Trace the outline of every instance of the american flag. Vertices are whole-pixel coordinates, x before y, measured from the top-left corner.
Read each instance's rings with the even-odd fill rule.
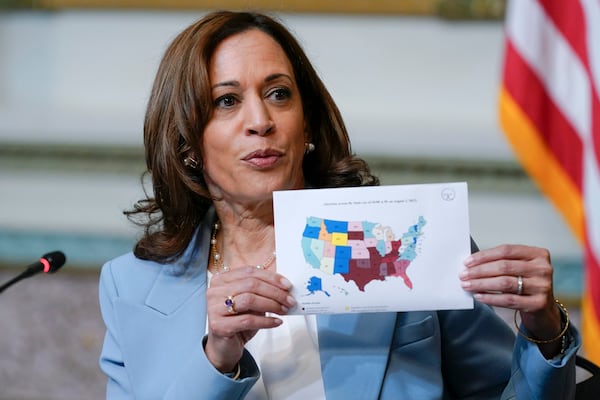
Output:
[[[507,137],[523,167],[564,217],[584,248],[585,281],[582,299],[582,318],[581,327],[586,357],[600,364],[600,96],[600,0],[516,0],[508,3],[505,30],[505,57],[499,103],[500,120]]]

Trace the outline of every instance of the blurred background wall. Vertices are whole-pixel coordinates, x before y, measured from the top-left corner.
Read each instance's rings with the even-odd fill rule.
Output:
[[[31,2],[5,0],[0,6],[0,281],[5,282],[47,251],[59,249],[67,253],[67,265],[56,275],[33,277],[8,289],[0,296],[0,399],[103,399],[104,379],[96,365],[104,331],[97,304],[97,277],[102,262],[130,250],[139,232],[121,214],[143,195],[139,177],[143,171],[142,126],[145,104],[160,57],[173,36],[209,9],[212,2],[177,1],[169,8],[152,1],[106,2],[63,1]],[[283,22],[296,33],[340,107],[348,125],[356,153],[368,159],[385,184],[455,181],[469,182],[471,232],[481,248],[503,243],[526,243],[552,249],[556,290],[577,316],[582,284],[581,249],[554,208],[544,199],[518,166],[497,123],[496,104],[503,52],[502,1],[398,1],[396,10],[378,6],[386,2],[372,1],[367,9],[351,8],[360,2],[310,2],[242,2],[275,8]],[[221,1],[218,6],[238,6],[238,2]]]

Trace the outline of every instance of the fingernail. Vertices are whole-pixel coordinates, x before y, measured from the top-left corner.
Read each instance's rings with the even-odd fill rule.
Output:
[[[467,257],[463,262],[463,264],[467,266],[472,264],[474,261],[474,259],[471,255]]]
[[[283,313],[287,313],[289,310],[287,307],[283,306],[281,306],[281,309]]]
[[[286,300],[287,304],[291,307],[295,306],[297,303],[295,299],[291,296],[287,296]]]
[[[288,280],[285,278],[281,278],[280,282],[285,288],[290,289],[292,287],[292,283]]]
[[[468,277],[469,273],[468,270],[465,269],[463,270],[459,273],[459,278],[463,279]]]
[[[471,287],[471,281],[463,281],[460,283],[463,288],[467,288]]]

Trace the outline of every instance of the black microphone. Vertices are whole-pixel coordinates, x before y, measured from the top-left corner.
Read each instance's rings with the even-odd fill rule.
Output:
[[[66,257],[64,253],[60,251],[54,251],[43,255],[37,262],[36,262],[28,266],[26,270],[14,278],[0,286],[0,293],[17,282],[41,272],[48,273],[53,273],[63,266],[66,260]]]

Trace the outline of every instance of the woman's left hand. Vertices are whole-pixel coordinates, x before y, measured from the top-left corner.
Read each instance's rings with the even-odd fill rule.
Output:
[[[523,325],[530,336],[539,340],[546,340],[556,337],[561,331],[561,315],[555,303],[553,292],[553,268],[550,261],[550,253],[546,249],[521,245],[502,245],[490,249],[482,250],[471,255],[464,261],[466,268],[460,275],[462,287],[473,294],[478,301],[494,306],[502,307],[519,310]],[[540,344],[540,350],[548,359],[559,353],[561,344],[558,340],[547,344]]]

